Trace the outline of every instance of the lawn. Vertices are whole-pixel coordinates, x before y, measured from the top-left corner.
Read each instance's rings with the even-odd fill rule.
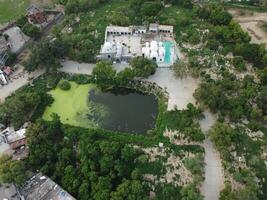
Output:
[[[90,84],[83,85],[79,85],[73,82],[69,82],[71,83],[71,89],[67,91],[62,90],[58,87],[55,89],[49,92],[49,94],[51,94],[54,99],[54,101],[52,105],[46,108],[45,113],[44,111],[43,119],[47,120],[51,120],[51,114],[54,113],[58,114],[60,116],[62,123],[77,126],[84,127],[88,127],[97,126],[94,122],[89,120],[87,116],[89,111],[90,112],[88,104],[88,92],[95,87],[94,85]]]
[[[11,21],[15,19],[24,14],[25,14],[26,9],[29,5],[29,0],[0,0],[0,23],[3,23]]]

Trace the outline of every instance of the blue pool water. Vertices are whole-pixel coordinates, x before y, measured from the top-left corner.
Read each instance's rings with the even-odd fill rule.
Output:
[[[163,44],[165,48],[165,54],[164,63],[169,64],[171,61],[171,48],[173,44],[170,42],[163,42]]]

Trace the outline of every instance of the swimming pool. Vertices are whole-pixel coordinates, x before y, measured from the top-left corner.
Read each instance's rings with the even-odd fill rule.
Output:
[[[165,54],[164,63],[169,64],[171,61],[171,49],[173,45],[171,42],[163,42],[163,44],[165,48]]]

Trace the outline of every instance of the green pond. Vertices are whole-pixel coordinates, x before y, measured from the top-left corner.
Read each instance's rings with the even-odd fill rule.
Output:
[[[53,96],[54,100],[52,105],[47,107],[43,115],[44,120],[51,120],[51,114],[55,113],[60,116],[62,123],[88,128],[92,128],[101,127],[109,130],[136,133],[144,133],[150,129],[154,128],[158,111],[158,102],[154,95],[146,95],[131,89],[119,88],[114,88],[104,92],[100,90],[93,84],[79,85],[71,81],[71,89],[67,91],[62,90],[58,87],[48,93]]]

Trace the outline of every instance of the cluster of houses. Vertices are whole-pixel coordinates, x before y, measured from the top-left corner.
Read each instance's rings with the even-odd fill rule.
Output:
[[[155,61],[159,65],[169,66],[173,64],[178,58],[178,53],[175,41],[173,37],[173,26],[156,24],[151,24],[148,26],[127,26],[129,27],[115,26],[111,25],[106,27],[104,44],[101,46],[100,53],[97,57],[98,60],[109,60],[115,62],[127,62],[133,58],[138,56],[142,56]]]

